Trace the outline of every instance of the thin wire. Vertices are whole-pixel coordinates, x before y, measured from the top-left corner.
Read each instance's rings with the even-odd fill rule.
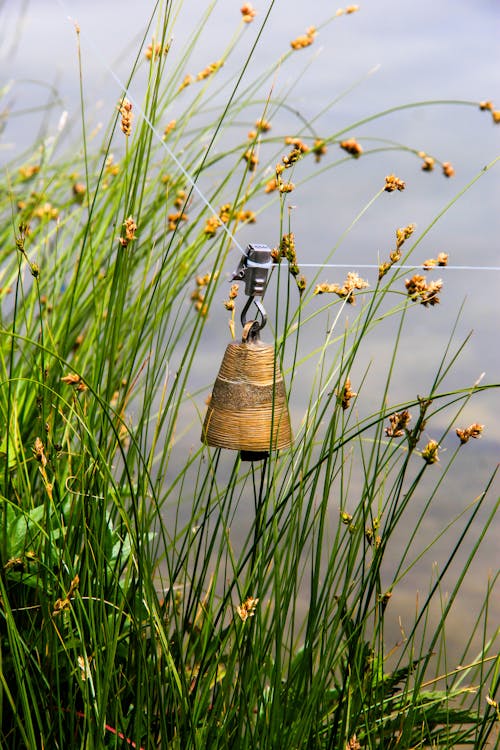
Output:
[[[135,99],[128,88],[105,60],[97,47],[91,38],[82,33],[80,27],[78,26],[80,36],[83,36],[93,49],[101,63],[118,85],[122,91],[127,97],[153,134],[175,164],[194,191],[210,211],[216,216],[217,212],[208,199],[197,185],[195,181],[169,147],[139,104]],[[226,224],[222,222],[221,227],[243,256],[247,256],[245,251]],[[71,17],[65,4],[64,0],[56,0],[65,14],[67,14],[68,20],[77,25],[77,22]]]
[[[428,271],[433,270],[445,271],[449,270],[468,271],[500,271],[500,267],[490,266],[455,266],[445,265],[447,266],[433,265],[425,266],[421,263],[412,265],[398,264],[391,265],[390,270],[413,270],[420,269]],[[380,264],[360,264],[353,262],[349,263],[327,264],[302,263],[298,262],[299,268],[333,268],[340,269],[345,268],[374,269],[379,269]]]

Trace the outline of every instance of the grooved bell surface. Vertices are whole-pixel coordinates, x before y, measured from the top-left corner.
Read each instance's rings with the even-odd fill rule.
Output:
[[[279,368],[275,363],[274,347],[259,342],[230,343],[226,349],[214,387],[202,430],[202,441],[212,446],[245,451],[264,451],[288,447],[292,441],[292,436],[284,383]]]

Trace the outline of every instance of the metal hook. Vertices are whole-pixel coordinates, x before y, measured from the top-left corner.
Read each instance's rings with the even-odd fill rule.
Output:
[[[258,338],[260,331],[266,325],[267,319],[267,315],[264,307],[260,299],[250,295],[241,313],[241,323],[244,330],[247,325],[247,313],[252,303],[254,303],[260,315],[260,321],[256,320],[253,320],[253,324],[247,334],[251,338]]]

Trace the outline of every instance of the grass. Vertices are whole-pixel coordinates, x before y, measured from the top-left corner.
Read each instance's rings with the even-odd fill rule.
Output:
[[[195,31],[176,69],[169,70],[167,48],[175,9],[168,1],[153,20],[161,53],[145,61],[141,50],[130,78],[147,71],[145,101],[114,111],[99,148],[91,147],[83,105],[80,153],[57,157],[47,141],[38,142],[24,164],[10,164],[1,197],[2,297],[0,340],[1,497],[0,656],[0,743],[4,748],[340,748],[493,747],[497,738],[498,634],[490,614],[498,574],[481,581],[485,598],[457,661],[451,662],[447,638],[465,578],[489,532],[499,503],[490,497],[496,468],[473,499],[466,497],[441,532],[428,536],[426,523],[468,445],[453,433],[470,401],[499,387],[482,382],[449,389],[448,381],[467,345],[454,328],[444,342],[429,388],[399,404],[389,400],[410,318],[424,302],[437,317],[436,287],[407,290],[397,263],[370,289],[353,277],[320,297],[313,292],[320,278],[304,283],[295,251],[288,186],[316,157],[334,171],[324,151],[345,140],[343,131],[319,139],[306,124],[292,144],[264,127],[264,121],[286,111],[291,91],[271,95],[261,106],[260,124],[249,139],[238,124],[275,70],[242,86],[241,77],[219,79],[219,67],[181,88],[199,39]],[[242,462],[238,454],[197,444],[205,407],[203,331],[221,297],[228,256],[242,228],[253,221],[252,200],[276,219],[276,236],[282,238],[266,297],[278,361],[289,385],[290,405],[298,398],[304,405],[293,446],[258,462]],[[446,535],[447,556],[416,601],[414,621],[402,629],[398,645],[387,645],[387,620],[394,600],[422,557]],[[392,338],[383,388],[363,403],[370,372],[363,359],[374,335],[389,330]],[[272,165],[286,156],[294,165],[276,176],[278,190],[264,193],[271,176],[254,158],[266,148]],[[434,222],[416,237],[410,227],[396,238],[400,261],[407,263]],[[168,113],[174,104],[183,114],[162,138]],[[241,27],[220,58],[226,62],[241,41]],[[320,324],[327,332],[314,350],[307,343]],[[385,182],[359,214],[356,224],[388,186]],[[309,378],[306,398],[299,391],[303,372]],[[413,526],[407,522],[416,501],[420,508]],[[351,143],[341,160],[356,158]],[[216,135],[228,148],[214,150]],[[376,142],[374,151],[397,147]]]

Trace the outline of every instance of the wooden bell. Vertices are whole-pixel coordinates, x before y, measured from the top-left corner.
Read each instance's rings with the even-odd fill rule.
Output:
[[[284,382],[278,365],[275,360],[274,346],[262,343],[257,336],[248,335],[249,323],[245,326],[242,341],[231,343],[227,346],[213,390],[202,430],[202,442],[212,446],[242,451],[242,460],[256,460],[266,457],[270,449],[275,450],[289,447],[293,441]]]

